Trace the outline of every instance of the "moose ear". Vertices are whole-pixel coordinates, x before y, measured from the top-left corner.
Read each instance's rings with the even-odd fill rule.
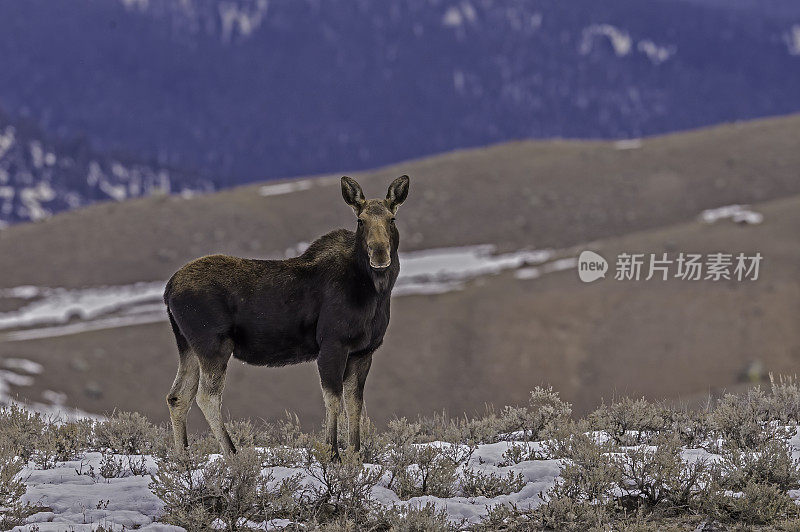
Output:
[[[354,212],[358,215],[365,201],[365,197],[359,184],[353,179],[347,176],[343,176],[341,179],[341,183],[342,195],[346,203],[353,208]]]
[[[398,207],[406,200],[408,194],[410,178],[406,175],[403,175],[394,180],[389,186],[386,198],[388,202],[390,210],[394,213],[396,213]]]

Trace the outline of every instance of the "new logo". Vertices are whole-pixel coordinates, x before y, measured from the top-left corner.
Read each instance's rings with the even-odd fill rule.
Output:
[[[595,252],[586,250],[581,253],[578,260],[578,273],[580,280],[586,283],[592,282],[600,278],[605,278],[605,275],[608,270],[608,262],[601,256]]]

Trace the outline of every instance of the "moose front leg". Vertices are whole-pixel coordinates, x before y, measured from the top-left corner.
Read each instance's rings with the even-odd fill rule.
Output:
[[[337,430],[338,432],[338,418],[342,403],[343,379],[348,355],[347,351],[343,346],[335,344],[323,346],[317,360],[326,412],[326,443],[331,446],[332,457],[337,460],[339,459]]]
[[[363,404],[363,393],[366,380],[372,361],[372,354],[355,357],[350,357],[347,363],[343,386],[344,401],[348,419],[349,439],[349,446],[356,452],[360,451],[360,427],[361,415]]]

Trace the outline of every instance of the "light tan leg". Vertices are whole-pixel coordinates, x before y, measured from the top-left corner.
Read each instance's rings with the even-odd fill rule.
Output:
[[[348,417],[349,445],[356,452],[360,451],[360,428],[361,416],[363,405],[363,393],[366,379],[372,360],[372,355],[368,355],[357,359],[352,359],[348,361],[343,386],[343,394],[346,412]]]
[[[352,379],[344,382],[344,402],[348,420],[349,446],[355,451],[360,451],[360,425],[363,397],[359,394],[356,386],[354,382],[350,383],[356,379]]]
[[[228,361],[222,364],[201,364],[200,372],[199,387],[196,400],[221,448],[224,455],[234,454],[236,450],[224,425],[221,412],[223,391],[225,382],[225,375]]]
[[[342,398],[341,394],[337,394],[327,389],[323,386],[322,390],[326,413],[326,443],[331,446],[332,457],[339,458],[338,445],[338,418],[342,403]]]
[[[169,408],[175,446],[175,450],[180,450],[188,446],[188,439],[186,425],[187,415],[198,389],[199,373],[199,361],[193,352],[189,351],[181,355],[176,376],[166,400]]]

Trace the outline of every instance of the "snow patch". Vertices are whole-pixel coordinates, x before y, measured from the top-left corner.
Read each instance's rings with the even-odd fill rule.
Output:
[[[100,319],[60,326],[47,326],[21,330],[7,333],[3,336],[3,341],[23,341],[64,336],[100,330],[113,329],[124,327],[162,322],[166,319],[163,305],[158,313],[149,313],[133,317],[117,317]]]
[[[20,201],[27,210],[27,214],[30,219],[34,221],[48,217],[51,213],[41,205],[56,198],[55,192],[48,182],[40,182],[34,187],[21,189],[19,192]]]
[[[525,250],[504,254],[494,255],[495,247],[491,245],[479,245],[457,248],[446,248],[404,253],[401,257],[401,272],[398,285],[402,282],[417,282],[431,280],[439,282],[444,281],[464,280],[484,275],[495,274],[507,269],[517,268],[527,264],[539,264],[549,259],[553,255],[553,250]]]
[[[265,185],[259,188],[259,195],[264,196],[282,195],[298,191],[307,190],[312,187],[312,180],[301,180],[299,181],[295,181],[270,185]]]
[[[15,141],[15,137],[16,131],[13,126],[8,126],[1,131],[0,132],[0,159],[2,159],[5,155],[13,146]]]
[[[515,276],[517,279],[526,280],[539,278],[544,274],[557,272],[566,270],[576,268],[578,260],[576,257],[567,257],[550,262],[538,267],[520,268],[515,272]]]
[[[0,329],[4,329],[29,326],[46,323],[65,323],[72,319],[88,320],[98,316],[162,296],[165,283],[164,282],[138,283],[132,285],[68,290],[64,289],[53,289],[48,291],[46,296],[27,305],[18,311],[0,313]]]
[[[5,358],[3,361],[3,366],[8,369],[17,371],[21,371],[30,375],[36,375],[41,374],[43,370],[43,366],[36,362],[25,359],[17,358]]]
[[[121,0],[122,4],[128,9],[131,10],[137,9],[141,11],[146,10],[149,6],[149,0]]]
[[[608,39],[615,53],[619,57],[623,57],[629,55],[632,49],[632,40],[630,36],[627,32],[609,24],[596,24],[588,27],[583,30],[582,40],[579,47],[579,52],[583,55],[587,55],[592,51],[596,37],[604,37]]]
[[[609,24],[595,24],[583,29],[582,38],[578,51],[583,55],[589,55],[594,48],[595,41],[599,36],[607,39],[611,45],[616,56],[623,57],[630,55],[633,51],[634,41],[628,32],[624,30]],[[676,47],[660,45],[649,39],[641,39],[636,44],[636,50],[645,55],[653,64],[658,65],[670,59],[677,51]]]
[[[442,26],[455,28],[463,26],[466,22],[474,22],[477,18],[477,14],[474,8],[470,3],[465,1],[457,6],[450,6],[445,12],[442,18]]]
[[[0,290],[0,297],[9,298],[32,299],[41,295],[42,289],[35,286],[25,285],[12,288]]]
[[[613,147],[617,150],[630,150],[637,149],[641,148],[643,143],[641,139],[623,139],[614,142]]]
[[[260,27],[266,16],[269,6],[268,0],[258,0],[250,5],[240,5],[230,2],[220,2],[218,6],[222,35],[221,33],[222,41],[226,43],[231,42],[235,36],[249,37]]]
[[[637,50],[642,53],[643,53],[649,58],[652,63],[658,65],[670,59],[676,52],[676,47],[672,46],[667,47],[665,46],[660,46],[650,40],[640,40],[637,45]]]
[[[737,223],[752,225],[756,225],[763,222],[763,215],[750,209],[748,205],[739,205],[735,204],[702,211],[700,217],[703,222],[711,224],[723,219],[730,219]]]
[[[790,55],[795,56],[800,56],[800,24],[797,24],[792,26],[792,27],[786,35],[785,33],[784,39],[787,46],[787,50]]]

